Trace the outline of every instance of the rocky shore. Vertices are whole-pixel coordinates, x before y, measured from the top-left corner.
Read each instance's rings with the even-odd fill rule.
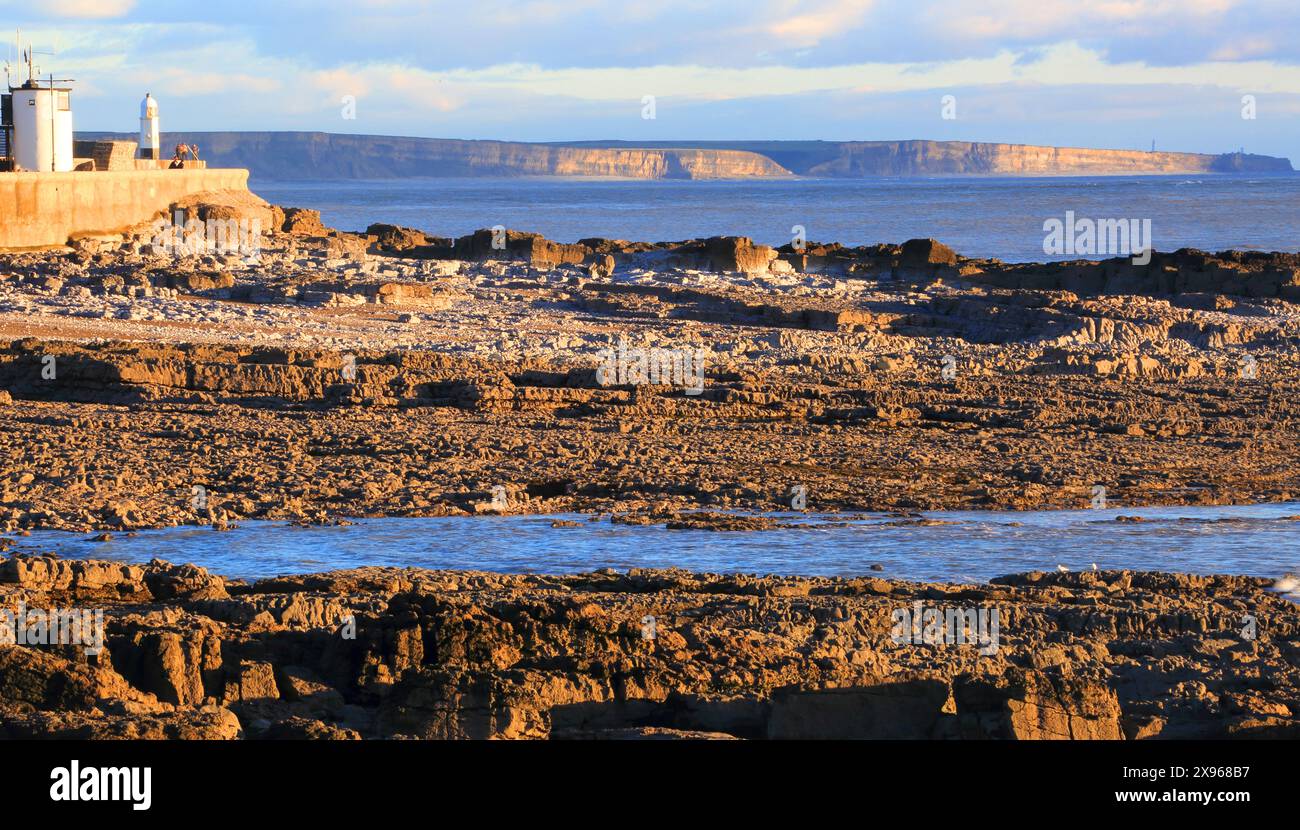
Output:
[[[0,557],[30,528],[126,533],[145,527],[268,519],[326,523],[352,517],[579,511],[664,527],[783,532],[762,510],[835,512],[1037,508],[1130,505],[1294,501],[1300,493],[1300,254],[1180,251],[1130,259],[1018,265],[966,258],[931,239],[854,248],[815,243],[771,249],[738,237],[651,243],[590,239],[569,245],[498,228],[451,239],[382,224],[356,234],[325,228],[313,211],[204,200],[176,207],[197,222],[256,218],[271,229],[254,253],[156,251],[149,230],[77,240],[66,249],[0,254]],[[983,585],[916,584],[876,578],[798,578],[641,570],[553,576],[369,568],[247,582],[157,560],[142,566],[23,553],[0,559],[0,620],[77,609],[103,624],[97,649],[32,635],[0,648],[0,737],[297,738],[1081,738],[1296,737],[1297,609],[1264,579],[1112,571],[1010,575]],[[918,639],[928,612],[968,614],[992,640]]]
[[[149,231],[76,240],[68,249],[0,254],[0,531],[42,527],[104,531],[257,518],[319,521],[336,517],[573,511],[667,515],[690,509],[788,510],[799,487],[810,510],[1026,509],[1088,506],[1101,486],[1111,506],[1289,501],[1300,495],[1300,254],[1178,251],[1135,265],[1127,259],[1021,264],[965,258],[932,239],[850,248],[827,243],[771,249],[737,237],[648,244],[595,238],[568,245],[501,228],[450,239],[383,224],[355,234],[325,228],[314,212],[243,202],[178,205],[195,221],[255,216],[269,229],[258,255],[155,253]],[[664,359],[667,375],[602,374],[602,365]],[[679,371],[698,366],[697,390]]]
[[[102,649],[93,654],[77,644],[0,646],[0,737],[237,739],[530,738],[923,738],[1006,739],[1295,738],[1300,732],[1297,608],[1259,579],[1120,572],[1014,574],[980,586],[906,583],[872,578],[803,579],[645,570],[548,576],[371,568],[243,582],[158,560],[143,566],[33,556],[0,561],[0,610],[94,608],[103,615]],[[898,614],[959,608],[996,616],[994,648],[953,641],[922,642],[899,636]]]

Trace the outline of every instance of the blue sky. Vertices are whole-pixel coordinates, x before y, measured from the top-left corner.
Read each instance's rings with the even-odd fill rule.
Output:
[[[932,138],[1131,148],[1219,152],[1237,149],[1300,158],[1300,3],[1295,0],[753,0],[570,0],[411,2],[407,0],[160,2],[149,0],[45,0],[40,4],[0,0],[8,54],[16,27],[35,44],[41,69],[74,79],[76,129],[134,131],[140,98],[147,89],[159,99],[164,130],[269,129],[523,140],[875,139]],[[954,96],[956,118],[942,118],[945,95]],[[644,96],[655,96],[654,119],[643,118]],[[1243,118],[1243,96],[1253,96],[1255,118]]]

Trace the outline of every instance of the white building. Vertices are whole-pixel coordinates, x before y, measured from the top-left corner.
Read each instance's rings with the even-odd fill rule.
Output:
[[[73,170],[73,129],[69,87],[41,86],[39,81],[29,80],[20,87],[9,89],[12,97],[13,141],[12,153],[16,169],[25,171],[46,172],[64,172]]]

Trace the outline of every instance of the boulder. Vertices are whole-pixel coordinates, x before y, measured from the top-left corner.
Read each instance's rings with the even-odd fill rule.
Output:
[[[373,238],[376,245],[381,249],[388,251],[401,252],[420,246],[428,244],[428,239],[424,233],[416,229],[389,224],[375,223],[367,227],[365,236]]]
[[[551,242],[538,234],[504,230],[480,229],[455,241],[452,253],[453,258],[471,261],[522,261],[538,268],[550,268],[563,264],[581,264],[591,252],[583,245]]]
[[[902,245],[901,264],[905,267],[922,267],[932,265],[955,266],[959,260],[955,251],[937,240],[931,238],[921,239],[910,239]]]
[[[324,236],[331,230],[323,224],[318,210],[290,207],[285,207],[283,225],[279,228],[284,232],[297,235],[314,236]]]
[[[776,250],[766,245],[755,245],[749,237],[713,237],[704,241],[704,250],[711,270],[726,272],[757,273],[768,272],[771,263],[777,256]]]

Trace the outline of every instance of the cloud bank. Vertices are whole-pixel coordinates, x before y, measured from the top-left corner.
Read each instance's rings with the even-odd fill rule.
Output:
[[[1300,5],[1272,0],[929,0],[782,0],[718,1],[483,0],[473,3],[359,0],[345,4],[293,0],[196,5],[137,0],[54,0],[38,7],[0,0],[0,7],[36,46],[41,69],[74,78],[78,129],[132,130],[137,102],[147,89],[160,100],[165,129],[276,129],[529,140],[623,139],[652,140],[800,138],[857,139],[924,137],[1104,146],[1220,151],[1235,149],[1300,157]],[[956,97],[956,119],[941,118],[941,98]],[[655,98],[655,119],[642,119],[644,96]],[[1254,96],[1253,118],[1242,118],[1245,96]]]

